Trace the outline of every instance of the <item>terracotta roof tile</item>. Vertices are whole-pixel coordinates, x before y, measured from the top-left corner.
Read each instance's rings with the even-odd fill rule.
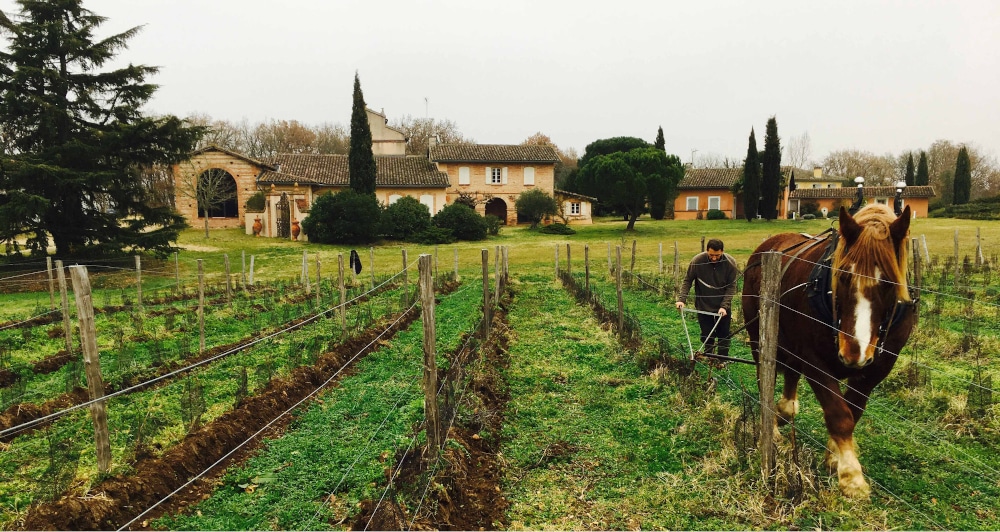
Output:
[[[477,144],[442,144],[430,148],[430,159],[437,162],[470,162],[525,163],[556,163],[560,160],[555,150],[551,146],[529,145],[499,145]]]
[[[277,170],[265,170],[258,177],[258,184],[289,184],[294,183],[333,186],[347,186],[349,182],[348,156],[340,154],[280,154],[269,160],[269,165]],[[426,187],[445,188],[449,186],[447,174],[438,170],[427,158],[419,156],[375,156],[377,173],[376,178],[376,187]]]
[[[713,188],[728,189],[736,182],[742,178],[743,172],[742,166],[739,168],[686,168],[684,177],[678,185],[678,189],[694,189]]]
[[[789,196],[792,199],[828,199],[855,198],[857,193],[856,187],[841,187],[839,188],[801,188],[791,192]],[[902,198],[928,198],[936,196],[932,186],[910,186],[903,189]],[[889,186],[872,186],[864,188],[864,197],[868,198],[879,197],[895,197],[895,187]]]

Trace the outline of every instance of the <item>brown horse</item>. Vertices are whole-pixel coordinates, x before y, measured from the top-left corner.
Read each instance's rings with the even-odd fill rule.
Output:
[[[750,258],[744,277],[743,310],[754,358],[758,359],[758,319],[762,251],[783,252],[777,359],[777,371],[785,375],[782,396],[776,406],[779,423],[789,422],[798,412],[797,388],[800,376],[805,376],[822,407],[829,437],[825,461],[831,472],[837,471],[841,492],[850,497],[868,497],[870,488],[862,473],[853,438],[854,427],[864,412],[870,393],[890,372],[916,321],[906,279],[910,208],[906,208],[898,219],[885,205],[863,207],[854,218],[842,207],[839,214],[839,231],[824,239],[791,233],[774,236],[762,243]],[[841,382],[846,379],[846,390],[842,391]]]

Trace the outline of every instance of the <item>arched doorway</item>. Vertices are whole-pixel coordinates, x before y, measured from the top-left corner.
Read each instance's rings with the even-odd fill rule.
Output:
[[[485,204],[485,215],[493,215],[499,218],[504,226],[507,224],[507,205],[504,200],[494,197]]]
[[[222,169],[214,168],[205,171],[199,177],[197,195],[197,200],[199,211],[199,216],[203,216],[207,209],[209,218],[237,218],[239,215],[237,197],[237,184],[232,175]]]

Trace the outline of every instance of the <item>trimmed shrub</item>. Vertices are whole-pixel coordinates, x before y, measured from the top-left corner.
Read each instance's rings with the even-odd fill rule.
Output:
[[[245,210],[248,212],[263,212],[265,209],[265,197],[263,192],[258,191],[258,192],[249,197],[245,204]]]
[[[377,200],[373,195],[363,194],[347,189],[335,195],[328,193],[319,196],[313,204],[309,215],[302,223],[302,228],[312,243],[363,244],[377,241],[380,224],[381,208]]]
[[[816,218],[817,217],[813,214],[805,214],[800,217],[804,220],[812,220]]]
[[[484,218],[487,224],[487,233],[492,236],[498,236],[503,225],[502,220],[498,217],[494,215],[486,215]]]
[[[455,242],[456,240],[451,230],[431,225],[423,231],[415,235],[414,236],[412,241],[416,243],[425,244],[447,244]]]
[[[541,227],[538,231],[541,233],[546,234],[569,235],[576,234],[575,230],[571,228],[566,224],[553,223],[547,226]]]
[[[386,238],[395,240],[412,241],[418,235],[431,226],[431,216],[428,207],[414,198],[405,196],[386,208],[381,217],[381,233]]]
[[[487,223],[485,219],[468,206],[460,203],[453,203],[446,206],[433,217],[433,224],[437,227],[450,230],[453,236],[459,240],[484,240],[487,236]]]
[[[709,209],[706,215],[706,219],[710,220],[714,220],[727,219],[727,217],[724,211],[717,209]]]

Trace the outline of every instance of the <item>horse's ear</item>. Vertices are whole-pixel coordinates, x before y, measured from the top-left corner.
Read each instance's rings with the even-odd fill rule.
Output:
[[[846,240],[848,244],[854,243],[862,231],[861,227],[848,212],[844,206],[841,205],[839,215],[839,229],[841,234]]]
[[[906,239],[911,219],[911,215],[910,206],[906,206],[898,218],[890,224],[890,233],[894,242],[898,243]]]

